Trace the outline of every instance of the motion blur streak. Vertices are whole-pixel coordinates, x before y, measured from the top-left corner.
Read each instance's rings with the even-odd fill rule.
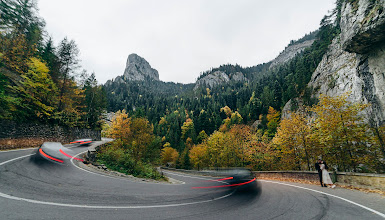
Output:
[[[40,147],[39,151],[41,154],[42,155],[50,159],[58,162],[63,163],[64,161],[58,159],[50,156],[45,153],[44,152]]]
[[[209,188],[213,188],[228,187],[239,186],[248,184],[256,180],[256,178],[255,178],[251,180],[243,183],[234,184],[226,185],[215,186],[201,187],[192,187],[192,189],[198,189]]]
[[[83,144],[92,143],[92,141],[73,141],[75,142],[70,142],[70,144],[75,144],[76,143]]]
[[[227,177],[229,178],[225,178],[214,180],[211,181],[220,181],[233,179],[233,177]]]
[[[79,158],[74,157],[68,154],[63,151],[61,150],[63,149],[58,150],[64,155],[70,158],[83,162],[83,160]]]

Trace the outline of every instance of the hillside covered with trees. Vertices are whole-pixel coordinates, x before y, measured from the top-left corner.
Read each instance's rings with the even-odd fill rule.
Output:
[[[89,74],[84,70],[80,71],[79,49],[74,41],[64,38],[58,45],[54,45],[53,40],[44,29],[45,22],[38,14],[36,1],[30,0],[23,1],[13,0],[5,0],[0,2],[0,106],[0,119],[21,122],[29,121],[47,124],[55,124],[72,127],[100,129],[102,124],[102,115],[106,107],[106,98],[103,87],[98,85],[94,74]]]

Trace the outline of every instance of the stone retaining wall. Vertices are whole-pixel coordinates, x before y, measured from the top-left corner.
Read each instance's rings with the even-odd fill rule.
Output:
[[[360,188],[376,190],[385,191],[385,174],[353,173],[349,173],[339,172],[334,174],[330,173],[333,181],[339,185],[356,187]],[[315,184],[319,184],[318,172],[313,171],[254,171],[255,175],[259,178],[264,179],[272,179],[285,181],[292,180],[297,180]]]
[[[0,123],[0,150],[5,149],[9,149],[31,147],[35,147],[39,146],[44,142],[50,141],[57,142],[68,143],[76,139],[88,138],[92,138],[94,140],[101,140],[101,132],[93,130],[80,128],[70,128],[61,126],[33,123],[22,123],[20,124],[13,121],[1,120]]]

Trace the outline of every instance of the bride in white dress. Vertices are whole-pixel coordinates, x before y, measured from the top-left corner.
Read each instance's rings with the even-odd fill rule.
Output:
[[[325,185],[328,185],[328,187],[335,188],[335,186],[332,181],[328,172],[325,167],[325,164],[323,164],[323,160],[321,164],[320,163],[320,168],[322,171],[322,180]]]

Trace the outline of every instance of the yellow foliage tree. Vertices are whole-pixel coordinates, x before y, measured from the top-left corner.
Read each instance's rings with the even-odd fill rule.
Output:
[[[313,128],[313,140],[318,141],[320,145],[324,150],[324,153],[328,160],[337,165],[338,170],[351,171],[356,171],[358,164],[367,162],[368,142],[369,142],[368,129],[367,125],[363,122],[363,118],[361,112],[368,106],[367,104],[353,103],[347,100],[349,93],[340,96],[332,97],[321,95],[319,99],[319,103],[310,109],[316,116]]]
[[[278,147],[280,151],[282,159],[282,163],[283,169],[301,169],[302,164],[304,164],[303,161],[305,161],[308,170],[311,170],[311,161],[315,160],[316,155],[320,153],[320,151],[313,147],[311,136],[311,125],[310,118],[303,113],[298,113],[292,112],[289,118],[282,120],[275,136],[272,141],[272,144]]]
[[[179,154],[174,148],[170,147],[166,147],[162,149],[161,156],[161,160],[162,164],[166,165],[168,163],[173,163],[171,164],[175,165],[177,160],[178,160]]]
[[[119,139],[120,139],[126,142],[127,144],[128,140],[128,137],[131,136],[131,130],[130,128],[131,120],[125,110],[120,111],[120,110],[116,112],[114,117],[113,117],[110,129],[108,133],[109,134],[110,134],[112,138]]]
[[[182,134],[181,136],[182,140],[186,140],[187,138],[191,138],[193,141],[196,137],[196,135],[194,126],[194,122],[189,118],[187,118],[185,122],[183,124],[181,128],[181,132]]]
[[[22,101],[19,111],[22,110],[26,115],[25,117],[37,117],[41,120],[45,121],[52,118],[52,114],[55,109],[57,99],[57,88],[51,78],[49,74],[48,75],[49,70],[46,65],[36,58],[31,58],[29,62],[27,63],[29,68],[27,72],[22,74],[23,81],[21,82],[22,86],[13,86],[12,89],[21,97]]]
[[[278,126],[279,124],[280,116],[280,112],[276,110],[272,107],[270,106],[268,110],[268,113],[266,117],[268,121],[267,126],[267,130],[265,131],[265,135],[270,138],[274,137],[275,134]]]
[[[106,133],[110,135],[110,137],[117,139],[121,139],[123,142],[125,147],[131,151],[133,157],[137,160],[141,160],[147,150],[147,148],[155,138],[153,134],[153,127],[146,118],[135,118],[133,119],[129,117],[125,110],[115,112],[115,115],[112,120],[111,127]]]
[[[228,106],[226,106],[222,108],[221,107],[220,111],[225,113],[227,117],[229,117],[230,119],[232,111]]]
[[[127,137],[128,144],[131,145],[131,150],[133,154],[133,155],[137,160],[141,160],[154,138],[153,131],[153,127],[146,118],[135,118],[130,120],[132,121],[129,123],[129,127],[130,131],[128,136]]]
[[[231,125],[237,124],[241,124],[243,120],[242,116],[240,115],[238,111],[235,111],[235,112],[231,114]]]
[[[200,144],[196,146],[195,146],[191,149],[189,155],[190,159],[190,163],[194,166],[193,167],[199,170],[205,166],[207,166],[207,148],[204,144]]]

